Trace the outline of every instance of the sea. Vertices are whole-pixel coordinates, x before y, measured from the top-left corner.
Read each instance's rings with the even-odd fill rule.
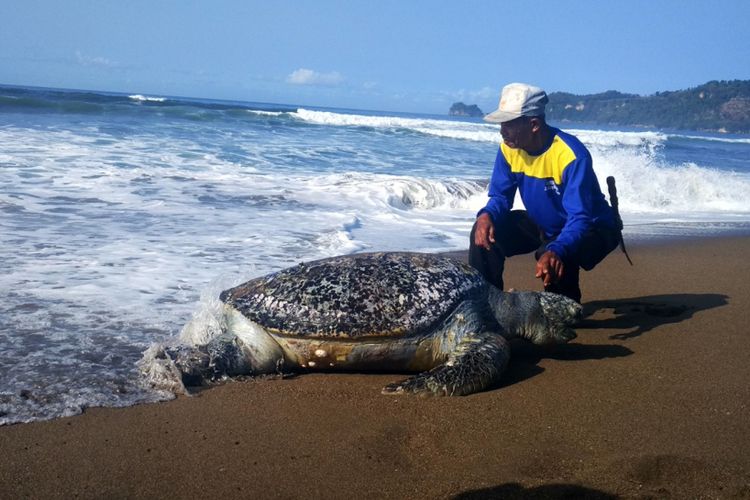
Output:
[[[120,407],[174,398],[174,394],[145,385],[137,365],[151,344],[195,340],[211,333],[220,291],[248,279],[302,262],[341,254],[393,250],[434,252],[466,249],[475,214],[485,204],[488,183],[500,140],[499,127],[472,118],[148,95],[0,86],[0,425],[73,415],[93,406]],[[750,136],[552,123],[578,136],[592,152],[595,170],[606,194],[605,177],[616,177],[626,241],[654,241],[666,238],[697,238],[750,233]]]

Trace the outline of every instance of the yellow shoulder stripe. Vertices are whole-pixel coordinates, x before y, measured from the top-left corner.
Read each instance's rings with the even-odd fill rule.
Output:
[[[523,173],[525,176],[543,179],[552,178],[557,185],[561,184],[564,169],[575,159],[575,155],[571,148],[560,139],[559,136],[555,136],[549,149],[542,154],[537,156],[530,155],[522,149],[515,149],[508,147],[503,143],[501,147],[504,157],[510,166],[513,173]]]

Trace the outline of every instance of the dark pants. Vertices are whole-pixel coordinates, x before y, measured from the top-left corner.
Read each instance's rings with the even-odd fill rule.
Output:
[[[500,289],[504,288],[503,279],[504,261],[506,257],[533,252],[537,261],[546,250],[545,246],[556,238],[546,238],[540,229],[523,210],[513,210],[508,214],[503,222],[495,226],[495,242],[489,251],[475,245],[474,240],[476,225],[472,228],[470,240],[469,263],[483,275],[485,279]],[[558,293],[580,302],[581,294],[579,283],[580,268],[591,270],[620,243],[620,232],[614,228],[593,228],[582,237],[577,253],[563,260],[564,268],[562,279],[546,287],[546,291]]]

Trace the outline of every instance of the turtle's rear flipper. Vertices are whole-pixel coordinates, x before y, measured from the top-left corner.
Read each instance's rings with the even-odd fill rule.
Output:
[[[383,389],[382,394],[417,394],[425,396],[460,396],[482,391],[498,381],[507,365],[510,355],[509,343],[499,335],[486,332],[478,335],[468,336],[459,344],[446,362],[428,371],[402,381],[388,385]]]

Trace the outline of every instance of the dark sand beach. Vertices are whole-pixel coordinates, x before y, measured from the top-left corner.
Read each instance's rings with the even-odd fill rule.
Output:
[[[81,416],[0,428],[0,498],[468,498],[750,498],[750,270],[750,237],[689,240],[632,247],[633,268],[617,250],[592,272],[581,274],[586,316],[573,343],[545,349],[514,341],[512,362],[501,387],[462,398],[423,399],[380,395],[381,386],[401,378],[399,374],[308,374],[282,380],[255,380],[232,382],[168,402],[118,409],[91,408]],[[538,289],[530,255],[509,260],[505,285],[522,289]]]

